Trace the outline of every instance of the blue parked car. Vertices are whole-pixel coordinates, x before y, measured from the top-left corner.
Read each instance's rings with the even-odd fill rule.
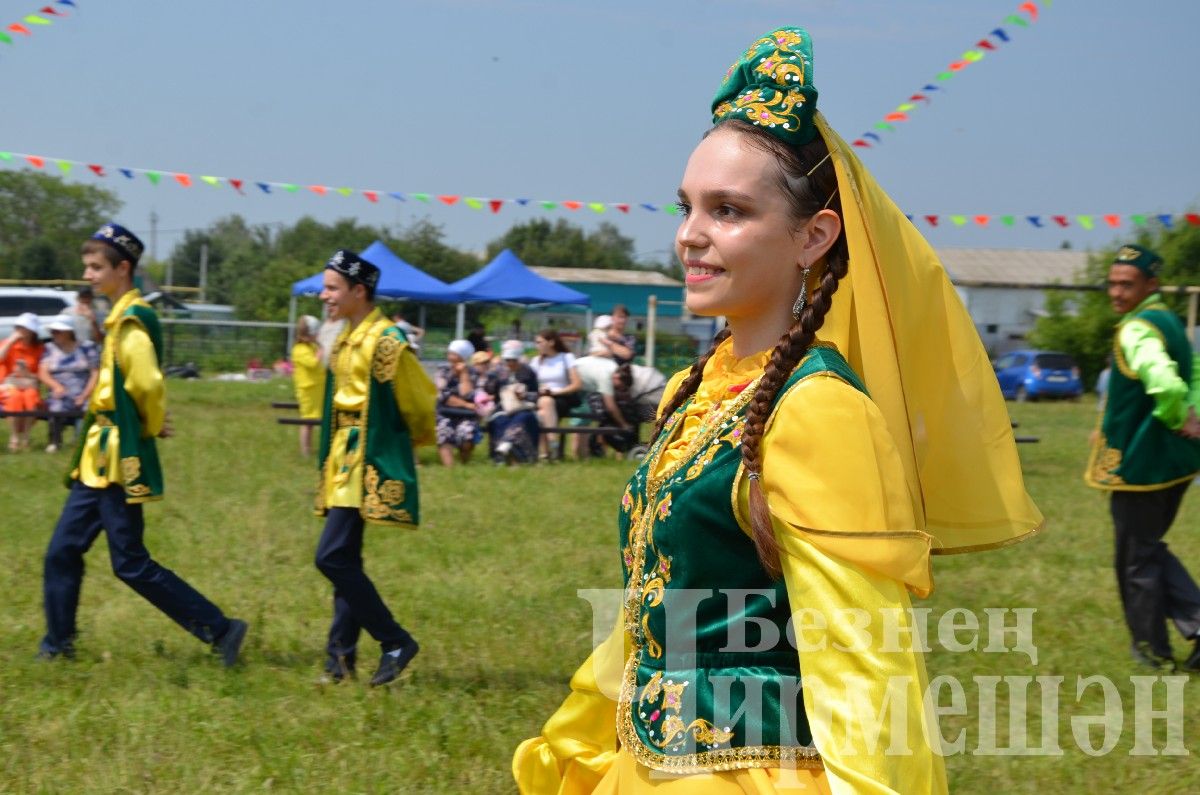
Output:
[[[1080,370],[1073,358],[1065,353],[1031,350],[1020,350],[1005,354],[995,360],[993,366],[1003,394],[1005,398],[1020,401],[1054,398],[1078,399],[1083,391]]]

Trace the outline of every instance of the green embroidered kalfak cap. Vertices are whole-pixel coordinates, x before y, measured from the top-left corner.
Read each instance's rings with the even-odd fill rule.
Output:
[[[1114,258],[1113,264],[1130,265],[1136,267],[1150,278],[1158,278],[1163,262],[1162,258],[1152,250],[1138,245],[1130,244],[1121,247]]]
[[[818,93],[812,82],[813,63],[811,38],[806,30],[798,27],[781,27],[757,39],[739,60],[730,67],[712,102],[714,124],[727,119],[739,119],[760,126],[787,143],[798,146],[811,142],[818,134],[813,119],[815,113]]]

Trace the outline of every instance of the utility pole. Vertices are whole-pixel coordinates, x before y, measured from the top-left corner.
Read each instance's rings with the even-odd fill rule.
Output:
[[[156,211],[152,210],[149,217],[150,225],[150,259],[157,263],[157,226],[159,217]],[[168,261],[165,277],[165,281],[167,285],[173,285],[173,271],[172,264]]]
[[[206,302],[207,268],[208,266],[208,244],[204,242],[201,246],[199,274],[199,294],[201,302]]]

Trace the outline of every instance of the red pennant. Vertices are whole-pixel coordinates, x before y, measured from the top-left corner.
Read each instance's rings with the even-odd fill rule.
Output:
[[[935,215],[926,215],[925,217],[926,221],[930,224],[930,226],[934,227],[938,226],[939,216]]]
[[[362,192],[364,196],[369,202],[373,203],[377,203],[378,199],[378,193],[375,191],[364,190]]]
[[[974,45],[978,48],[989,50],[994,50],[997,48],[987,39],[982,39]]]
[[[458,201],[459,197],[458,195],[439,195],[438,199],[448,206],[455,204]]]
[[[496,199],[492,199],[488,201],[490,209],[494,213],[498,213],[500,210],[505,200]]]
[[[884,118],[885,121],[889,122],[908,121],[908,116],[902,112],[893,112],[888,114]]]
[[[328,188],[322,185],[310,185],[309,190],[318,195],[323,196],[327,194]]]
[[[244,195],[242,188],[244,181],[240,179],[229,178],[228,181],[231,186],[239,193]]]
[[[1185,215],[1185,218],[1189,224],[1196,226],[1200,226],[1200,214],[1190,213]]]
[[[1036,21],[1038,17],[1038,8],[1034,2],[1024,2],[1019,6],[1019,10],[1026,11],[1030,16],[1032,21]]]
[[[922,94],[913,94],[909,99],[910,102],[917,101],[923,101],[929,104],[929,98]]]
[[[1051,217],[1059,226],[1065,228],[1069,226],[1069,221],[1067,217],[1062,215],[1056,215]]]
[[[185,173],[175,173],[173,176],[180,185],[184,187],[191,187],[192,181],[189,175]]]
[[[986,227],[989,223],[990,217],[989,215],[977,215],[973,217],[976,224],[982,227]]]
[[[862,139],[857,139],[852,142],[853,146],[865,148],[870,148],[870,144]]]
[[[1121,221],[1120,219],[1120,215],[1110,214],[1103,216],[1104,221],[1111,227],[1118,227]]]
[[[26,158],[29,163],[37,168],[43,168],[45,164],[44,158],[34,155],[27,155]]]
[[[46,6],[40,9],[40,13],[53,16],[66,16],[51,6]]]
[[[630,204],[621,204],[619,203],[614,205],[619,211],[623,213],[628,214],[630,210]]]
[[[958,61],[949,65],[949,70],[954,71],[959,71],[963,69],[968,65],[968,61]]]
[[[7,30],[14,33],[18,33],[27,36],[31,36],[32,34],[28,28],[18,23],[13,23],[8,26]]]
[[[561,201],[561,205],[571,210],[579,210],[582,206],[582,202],[571,200]]]
[[[104,167],[102,165],[94,164],[89,164],[88,167],[96,176],[101,177],[105,177]]]

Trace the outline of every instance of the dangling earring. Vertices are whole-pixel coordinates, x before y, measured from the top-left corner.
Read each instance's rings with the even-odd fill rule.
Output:
[[[799,320],[801,314],[807,302],[807,284],[810,271],[809,267],[805,266],[802,271],[802,285],[798,296],[792,307],[792,313],[795,320]]]

